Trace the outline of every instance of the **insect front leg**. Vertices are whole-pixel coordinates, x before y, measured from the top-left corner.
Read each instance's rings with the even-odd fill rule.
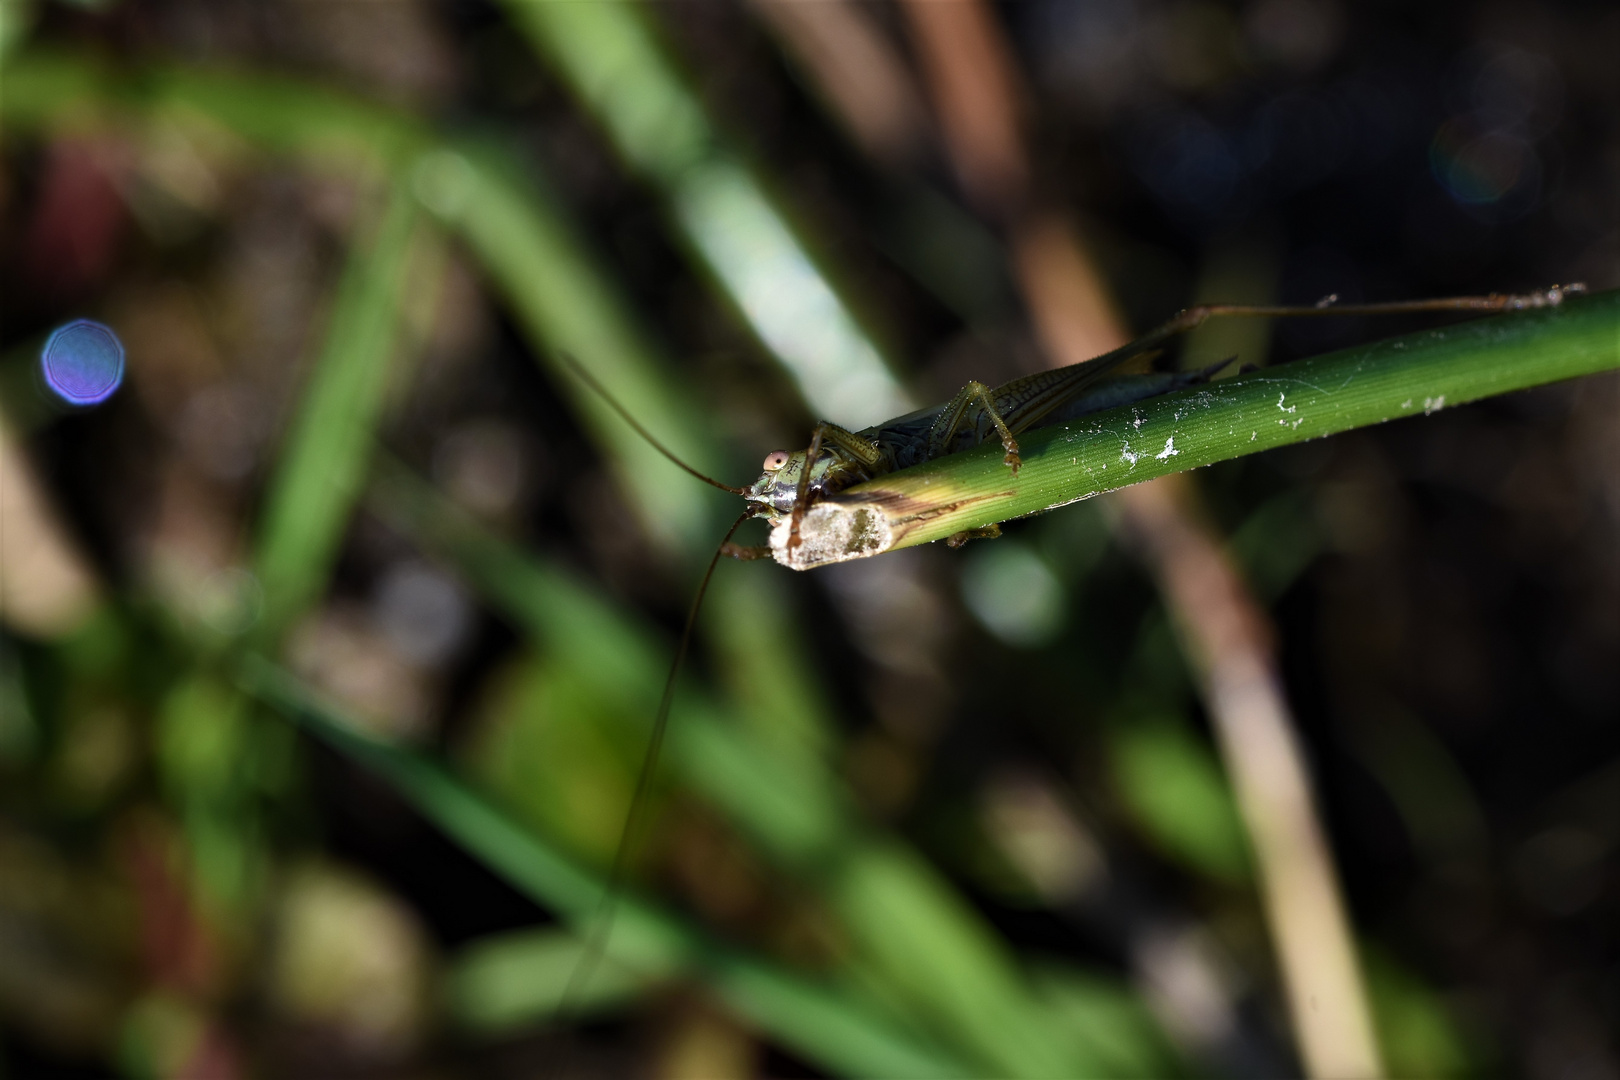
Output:
[[[1004,463],[1012,469],[1015,477],[1022,463],[1017,443],[1009,427],[995,406],[990,388],[977,381],[970,381],[953,398],[941,412],[928,433],[929,454],[932,458],[948,454],[959,431],[967,418],[969,406],[977,401],[995,426],[1005,451]]]
[[[808,508],[810,485],[813,468],[821,454],[823,442],[830,443],[868,470],[877,470],[882,463],[882,453],[874,443],[844,428],[826,421],[820,421],[814,430],[798,483],[790,519],[790,530],[786,549],[790,551],[802,544],[800,534],[801,523]]]

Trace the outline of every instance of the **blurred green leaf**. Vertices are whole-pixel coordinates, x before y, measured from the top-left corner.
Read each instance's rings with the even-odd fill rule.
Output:
[[[238,781],[231,773],[245,742],[243,703],[235,688],[203,675],[179,682],[168,694],[159,712],[154,747],[159,776],[177,791],[210,798],[229,791]]]
[[[258,632],[262,640],[273,640],[324,588],[331,564],[363,481],[396,341],[406,265],[417,217],[414,202],[395,192],[373,237],[355,246],[336,296],[324,343],[268,487],[255,562],[266,605]]]
[[[719,436],[699,402],[670,374],[639,326],[639,319],[537,183],[491,146],[468,144],[424,154],[414,170],[415,189],[464,237],[529,334],[536,358],[551,372],[555,386],[569,397],[626,491],[646,531],[690,554],[716,542],[722,495],[687,476],[646,443],[611,408],[557,360],[557,351],[573,355],[647,429],[691,466],[712,476],[720,471]]]
[[[1276,602],[1310,566],[1322,549],[1321,531],[1314,518],[1310,497],[1304,490],[1292,490],[1273,497],[1255,509],[1230,536],[1227,546],[1241,565],[1258,598],[1267,603]]]
[[[4,65],[12,53],[24,40],[35,22],[37,5],[36,0],[0,0],[0,65]],[[0,75],[3,75],[3,66],[0,66]]]
[[[941,1033],[972,1048],[1000,1075],[1041,1077],[1085,1075],[1084,1062],[1043,1011],[998,941],[983,932],[974,913],[957,897],[939,888],[932,870],[895,845],[875,845],[852,852],[830,887],[851,931],[870,954],[916,1000],[926,1005],[934,1023],[949,1024]]]
[[[1488,819],[1466,770],[1428,724],[1391,701],[1350,728],[1350,743],[1362,763],[1386,790],[1416,849],[1437,863],[1455,860],[1483,860],[1490,845]]]
[[[1250,868],[1246,835],[1225,777],[1212,750],[1197,738],[1184,723],[1162,715],[1144,715],[1116,721],[1108,732],[1110,763],[1117,792],[1137,823],[1165,853],[1216,879],[1236,884],[1248,880]]]
[[[154,738],[155,764],[169,802],[179,812],[189,849],[191,869],[204,901],[227,917],[241,914],[239,907],[251,897],[254,876],[262,871],[266,855],[258,832],[249,777],[252,750],[246,702],[234,686],[198,672],[176,683],[161,703]]]
[[[729,567],[713,579],[703,625],[729,700],[738,705],[739,719],[762,744],[768,744],[774,754],[789,759],[805,756],[824,768],[834,748],[831,709],[814,665],[790,662],[804,640],[802,628],[794,623],[795,609],[784,577],[763,567],[751,570]]]
[[[586,945],[573,933],[551,928],[510,932],[482,939],[461,950],[448,972],[446,990],[448,1006],[455,1020],[476,1032],[499,1033],[555,1015],[585,955]],[[629,1001],[644,988],[645,982],[611,963],[603,962],[569,1005],[583,1013]]]
[[[7,638],[0,638],[0,768],[13,768],[31,762],[39,748],[40,734],[22,677],[22,668],[13,643]]]
[[[608,864],[618,843],[633,789],[634,761],[626,761],[610,735],[624,731],[624,724],[600,715],[616,706],[602,695],[597,684],[568,665],[553,664],[522,655],[496,674],[474,721],[473,740],[465,759],[478,778],[515,816],[603,866]]]
[[[1362,949],[1362,962],[1381,1049],[1392,1076],[1444,1078],[1478,1075],[1479,1063],[1439,995],[1380,948]]]
[[[973,1071],[926,1041],[893,1027],[871,1011],[831,987],[815,985],[778,969],[720,949],[688,926],[634,896],[622,896],[607,947],[607,956],[643,979],[667,977],[700,961],[712,985],[740,1015],[752,1018],[796,1050],[836,1070],[883,1076],[952,1076]],[[362,734],[285,673],[261,659],[249,657],[241,668],[245,687],[300,722],[321,739],[385,779],[442,831],[535,899],[580,924],[593,913],[603,882],[521,827],[434,762]]]
[[[1167,1077],[1181,1074],[1184,1070],[1152,1015],[1136,994],[1116,979],[1056,965],[1036,967],[1033,973],[1038,989],[1053,1011],[1054,1020],[1079,1049],[1088,1063],[1087,1074],[1102,1077]]]

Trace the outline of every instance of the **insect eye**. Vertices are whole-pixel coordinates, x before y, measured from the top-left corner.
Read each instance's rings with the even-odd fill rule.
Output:
[[[788,451],[776,450],[767,455],[763,463],[763,469],[768,472],[778,471],[786,465],[789,459]]]

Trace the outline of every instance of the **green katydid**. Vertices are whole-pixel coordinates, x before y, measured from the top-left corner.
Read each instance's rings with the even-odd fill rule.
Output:
[[[815,502],[858,483],[998,439],[1013,478],[1020,467],[1018,434],[1205,381],[1231,361],[1198,370],[1133,376],[1111,375],[1128,362],[1159,352],[1169,341],[1215,317],[1305,317],[1450,312],[1487,313],[1559,306],[1565,298],[1586,291],[1576,283],[1530,293],[1339,306],[1333,296],[1312,307],[1212,304],[1188,308],[1139,338],[1087,362],[1025,376],[994,388],[971,381],[948,402],[854,432],[825,420],[817,424],[805,451],[774,450],[764,460],[762,474],[747,488],[720,483],[685,464],[647,431],[578,363],[567,357],[568,366],[656,450],[699,480],[745,498],[749,505],[729,528],[710,561],[692,602],[666,682],[600,905],[582,957],[564,992],[565,1014],[603,950],[611,924],[613,902],[638,835],[650,785],[665,734],[677,677],[709,582],[721,557],[750,559],[773,555],[791,567],[804,514]],[[730,537],[752,517],[763,517],[785,535],[775,547],[735,545]],[[969,538],[999,536],[998,525],[951,538],[953,547]]]

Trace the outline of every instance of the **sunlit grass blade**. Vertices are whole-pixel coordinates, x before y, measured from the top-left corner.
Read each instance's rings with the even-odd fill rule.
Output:
[[[1560,308],[1512,313],[1394,338],[1173,393],[1019,436],[1023,464],[1016,478],[1005,467],[1000,446],[985,446],[882,476],[815,505],[804,521],[804,544],[789,559],[785,522],[771,536],[778,560],[799,569],[926,543],[1172,473],[1393,419],[1423,415],[1486,397],[1620,367],[1620,291],[1568,299]]]
[[[581,104],[605,130],[627,165],[662,193],[675,228],[747,324],[798,385],[813,410],[855,427],[907,412],[910,403],[878,348],[770,191],[770,184],[737,152],[726,147],[724,136],[653,31],[646,11],[629,4],[544,4],[513,0],[506,5],[509,15],[569,84]]]
[[[398,335],[400,308],[412,235],[418,218],[414,202],[398,192],[392,196],[374,237],[355,245],[334,302],[324,342],[269,485],[256,554],[257,573],[266,599],[261,632],[271,639],[321,591],[364,477]]]
[[[666,977],[700,963],[712,986],[742,1015],[752,1019],[796,1051],[832,1069],[858,1075],[907,1076],[958,1076],[975,1070],[924,1039],[882,1022],[875,1009],[828,986],[817,985],[720,947],[680,920],[631,896],[622,897],[608,952],[610,960],[644,979]],[[297,721],[340,752],[384,778],[433,824],[532,898],[578,922],[590,915],[604,882],[510,820],[504,813],[435,763],[415,753],[363,735],[291,677],[262,659],[248,658],[242,666],[243,687]]]

